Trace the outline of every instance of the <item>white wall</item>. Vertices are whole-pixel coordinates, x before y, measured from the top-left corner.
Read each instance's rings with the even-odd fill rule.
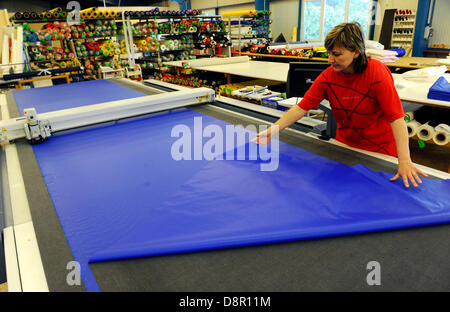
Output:
[[[219,15],[221,15],[226,12],[240,11],[253,10],[255,9],[255,5],[253,4],[246,4],[248,5],[243,4],[245,5],[240,5],[229,7],[220,8],[219,11]]]
[[[298,0],[284,0],[282,1],[274,1],[270,3],[271,18],[272,22],[271,26],[272,34],[273,39],[277,39],[281,32],[287,41],[291,41],[291,39],[293,28],[298,26],[299,2]]]
[[[254,1],[250,0],[191,0],[191,8],[194,9],[200,9],[207,8],[224,6],[229,5],[233,5],[243,3],[253,2],[252,6],[254,10]],[[236,11],[241,10],[239,6],[233,6],[230,11]],[[237,9],[234,8],[239,8]]]
[[[429,45],[434,44],[445,44],[450,45],[450,0],[436,0],[436,2],[433,16],[432,27],[434,31],[434,35],[429,39]]]

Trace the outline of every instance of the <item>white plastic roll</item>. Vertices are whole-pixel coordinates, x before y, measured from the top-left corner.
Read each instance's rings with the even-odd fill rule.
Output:
[[[435,133],[435,129],[432,127],[427,123],[422,125],[417,129],[417,134],[418,138],[424,141],[427,141],[432,139]]]
[[[450,126],[445,124],[441,124],[435,127],[435,132],[433,136],[433,142],[437,145],[442,145],[440,146],[447,145],[450,141]]]
[[[420,123],[414,120],[407,123],[408,136],[411,137],[415,136],[417,134],[418,130],[421,125]]]
[[[232,30],[230,31],[235,32],[239,31],[239,28],[241,32],[247,32],[252,30],[252,27],[246,26],[241,26],[243,27],[238,27],[232,28]]]
[[[231,30],[231,35],[236,36],[234,35],[239,35],[239,32],[242,35],[246,35],[254,33],[251,27],[242,27],[240,28],[235,28]]]
[[[220,65],[236,63],[248,63],[249,61],[249,57],[247,56],[238,56],[234,57],[229,57],[219,58],[221,57],[206,58],[189,61],[188,64],[189,67],[199,67],[203,66]]]
[[[439,124],[439,125],[435,127],[435,131],[442,131],[446,132],[450,134],[450,125],[446,124]]]
[[[268,50],[269,54],[272,50],[276,49],[285,48],[288,46],[286,45],[273,45],[275,46],[270,46],[269,45]]]
[[[414,120],[414,111],[409,111],[404,114],[409,118],[410,121]]]
[[[239,41],[240,40],[235,39],[237,40],[231,40],[231,43],[234,45],[238,45],[240,41],[241,45],[242,44],[244,43],[251,44],[257,44],[257,39],[242,39]]]
[[[450,144],[450,134],[447,132],[436,131],[434,134],[433,138],[432,138],[434,143],[437,145],[443,146],[448,144],[449,142]]]
[[[241,31],[239,34],[239,31],[233,31],[231,32],[231,36],[244,36],[255,35],[255,32],[251,30],[247,30],[249,31]]]
[[[324,47],[324,42],[319,42],[317,43],[302,43],[294,44],[296,43],[287,44],[286,47],[287,49],[302,48],[322,47]],[[275,45],[274,48],[276,47]]]

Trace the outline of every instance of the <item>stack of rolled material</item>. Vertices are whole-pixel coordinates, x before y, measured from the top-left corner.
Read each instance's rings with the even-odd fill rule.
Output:
[[[233,36],[237,36],[239,35],[243,36],[254,35],[256,34],[251,27],[241,27],[239,28],[233,28],[231,32],[232,37]]]
[[[406,112],[407,120],[408,120],[407,125],[408,133],[409,137],[417,136],[420,140],[427,141],[431,140],[438,145],[447,145],[450,141],[450,113],[448,109],[440,108],[436,108],[428,106],[424,106],[414,111]]]
[[[387,50],[367,49],[366,52],[368,56],[374,59],[376,59],[384,63],[390,63],[394,62],[398,60],[398,56],[397,58],[398,53],[395,51]]]
[[[433,142],[438,145],[446,145],[450,143],[450,126],[447,124],[439,124],[439,125],[435,127],[435,131],[433,137]]]

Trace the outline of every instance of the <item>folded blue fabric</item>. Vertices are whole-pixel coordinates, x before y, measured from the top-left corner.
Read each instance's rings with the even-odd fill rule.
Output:
[[[429,90],[428,94],[428,98],[431,99],[446,101],[450,101],[450,84],[445,77],[440,77],[432,86]]]

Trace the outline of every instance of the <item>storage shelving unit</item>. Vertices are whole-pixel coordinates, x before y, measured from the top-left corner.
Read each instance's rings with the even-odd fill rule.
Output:
[[[99,11],[92,8],[83,11],[80,25],[67,25],[66,20],[61,14],[59,19],[56,12],[48,13],[36,14],[34,19],[23,19],[24,14],[17,14],[11,20],[17,25],[22,25],[26,34],[24,38],[28,59],[34,68],[45,67],[63,67],[71,64],[83,66],[86,70],[84,79],[96,79],[104,76],[99,67],[106,67],[116,70],[123,68],[125,73],[130,73],[130,79],[136,73],[144,73],[150,74],[161,69],[160,62],[175,60],[191,59],[200,56],[213,56],[218,49],[228,45],[229,41],[221,16],[200,16],[201,11],[195,10],[173,11],[160,11],[156,8],[148,11],[126,11],[112,13],[107,11]],[[38,23],[43,25],[44,29],[37,30],[29,26]],[[57,29],[53,32],[44,30],[60,24],[62,29]],[[153,24],[153,31],[143,31],[143,25],[147,26]],[[42,47],[51,49],[43,52]],[[149,48],[147,43],[155,44]],[[63,12],[65,18],[68,12]]]
[[[404,48],[406,52],[405,56],[410,56],[412,52],[415,28],[416,16],[415,10],[405,9],[397,9],[394,16],[394,23],[392,32],[391,43],[391,47],[395,47]]]
[[[229,15],[226,17],[227,29],[230,34],[231,41],[237,43],[237,47],[235,51],[241,52],[243,48],[250,46],[246,43],[255,44],[263,44],[270,43],[272,39],[271,37],[270,24],[270,11],[259,11],[253,15],[236,15],[238,16]],[[251,29],[250,32],[242,31],[246,29]]]

